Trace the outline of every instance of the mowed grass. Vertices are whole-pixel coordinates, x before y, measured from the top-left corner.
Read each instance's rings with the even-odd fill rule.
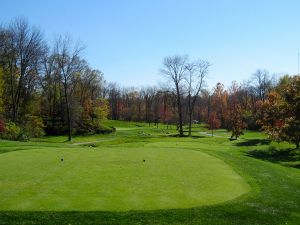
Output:
[[[247,192],[249,188],[245,181],[227,165],[219,159],[197,151],[190,151],[178,148],[169,149],[156,147],[138,148],[114,148],[98,149],[93,148],[57,149],[20,151],[4,154],[0,156],[0,171],[8,171],[0,174],[0,210],[71,211],[113,211],[146,210],[180,208],[188,208],[219,203],[233,199]]]
[[[158,128],[152,124],[130,123],[119,121],[107,121],[107,125],[117,126],[117,133],[109,135],[78,136],[70,143],[65,142],[66,137],[47,137],[23,143],[17,142],[0,141],[0,175],[1,199],[0,224],[70,224],[74,225],[85,224],[170,224],[251,225],[283,225],[298,225],[300,220],[300,152],[287,143],[278,144],[271,142],[261,133],[248,131],[237,141],[229,141],[226,130],[215,131],[215,137],[211,137],[203,125],[195,125],[192,138],[171,136],[176,133],[175,127],[159,124]],[[60,157],[64,157],[64,162],[60,162]],[[53,198],[64,194],[61,198]]]

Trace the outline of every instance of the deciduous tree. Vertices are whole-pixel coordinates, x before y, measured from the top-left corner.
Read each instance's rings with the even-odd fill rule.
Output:
[[[186,77],[187,87],[187,94],[188,114],[188,120],[189,128],[188,135],[191,136],[191,130],[192,126],[193,114],[197,98],[198,98],[203,86],[204,80],[208,72],[209,66],[210,68],[210,64],[208,61],[202,60],[198,60],[198,61],[193,63],[189,63],[185,66],[188,72]]]
[[[163,62],[163,66],[161,70],[161,74],[163,74],[168,80],[172,82],[172,90],[173,90],[176,97],[176,99],[178,115],[179,135],[183,137],[183,115],[182,108],[183,106],[182,101],[183,95],[184,81],[186,77],[187,73],[187,68],[186,66],[188,61],[188,57],[187,56],[183,56],[175,55],[176,56],[168,57],[164,58]]]
[[[78,44],[73,44],[69,36],[62,37],[61,36],[57,38],[55,45],[55,58],[57,61],[58,67],[61,74],[64,92],[64,96],[67,114],[68,136],[68,140],[71,141],[72,135],[72,120],[71,115],[72,117],[71,107],[70,102],[71,104],[71,96],[72,88],[76,83],[76,76],[80,73],[83,68],[82,66],[82,62],[79,56],[83,49],[83,47]]]
[[[262,120],[258,121],[262,126],[265,131],[273,140],[280,141],[287,141],[296,145],[296,148],[299,148],[300,140],[300,76],[294,76],[279,85],[284,85],[284,87],[277,87],[282,92],[272,92],[267,95],[267,99],[261,105]]]
[[[220,128],[221,124],[221,122],[218,118],[216,112],[211,112],[209,118],[208,122],[208,126],[209,130],[213,131],[212,132],[212,137],[214,134],[214,130]]]
[[[240,86],[235,82],[233,82],[231,87],[230,88],[229,92],[228,107],[228,113],[226,125],[227,125],[227,129],[232,132],[231,137],[231,139],[236,139],[241,135],[243,134],[243,131],[246,127],[243,116],[244,116],[244,110],[240,104],[238,96],[240,91]]]

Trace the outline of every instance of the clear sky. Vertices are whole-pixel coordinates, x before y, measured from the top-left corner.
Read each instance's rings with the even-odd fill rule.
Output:
[[[145,86],[158,84],[162,79],[158,72],[164,57],[176,54],[187,54],[192,58],[200,58],[209,60],[212,64],[208,80],[209,87],[219,81],[228,86],[232,80],[241,81],[247,79],[259,68],[268,70],[272,73],[283,73],[296,74],[298,62],[297,56],[300,43],[300,1],[294,0],[197,0],[86,0],[80,1],[76,0],[2,0],[0,4],[0,22],[5,23],[18,16],[26,17],[30,23],[39,27],[43,30],[48,41],[53,40],[55,35],[69,33],[75,40],[79,39],[88,46],[84,52],[84,56],[92,67],[103,70],[106,80],[118,83],[123,86]]]

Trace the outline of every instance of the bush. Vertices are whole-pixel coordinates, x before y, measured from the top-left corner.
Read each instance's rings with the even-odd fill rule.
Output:
[[[45,134],[44,129],[45,126],[44,126],[42,118],[35,116],[27,116],[26,118],[26,122],[22,133],[23,135],[28,137],[29,138],[35,138],[43,136]]]
[[[13,122],[9,122],[5,124],[5,133],[4,131],[1,135],[1,138],[11,140],[19,140],[19,139],[21,135],[21,128],[14,123]]]
[[[5,120],[4,119],[0,117],[0,134],[4,133],[5,131]]]
[[[92,121],[88,120],[84,121],[81,123],[77,123],[76,132],[74,132],[78,135],[89,134],[104,134],[111,133],[115,131],[113,128],[106,126],[102,125],[100,120],[96,119],[95,119]]]
[[[34,116],[26,116],[25,121],[22,125],[21,127],[16,124],[13,122],[9,122],[5,124],[4,120],[0,119],[0,134],[2,139],[15,140],[24,141],[28,140],[32,138],[40,137],[44,135],[44,125],[42,119],[38,117]]]
[[[103,126],[99,126],[95,127],[95,133],[100,134],[104,134],[111,133],[115,132],[115,128],[113,128],[105,126],[101,125]]]

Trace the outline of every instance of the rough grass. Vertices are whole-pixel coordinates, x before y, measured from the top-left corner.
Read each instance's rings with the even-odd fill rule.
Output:
[[[107,151],[103,149],[142,149],[151,149],[167,151],[201,152],[217,158],[226,164],[247,182],[250,188],[249,192],[238,198],[216,204],[183,209],[141,210],[122,212],[95,211],[91,212],[83,211],[43,211],[0,211],[0,224],[124,224],[207,224],[214,225],[237,224],[263,224],[276,225],[289,224],[299,224],[300,218],[300,169],[289,165],[297,163],[297,152],[285,152],[285,149],[292,149],[293,145],[286,144],[269,143],[265,136],[257,132],[247,132],[238,141],[228,141],[228,132],[221,130],[214,133],[219,137],[211,137],[198,132],[207,132],[202,126],[194,127],[193,138],[187,138],[169,137],[176,132],[174,128],[167,130],[165,125],[159,124],[159,129],[153,126],[149,128],[147,124],[136,126],[132,123],[118,122],[106,121],[112,125],[118,124],[124,129],[118,129],[116,134],[88,137],[76,137],[73,143],[64,143],[63,137],[59,139],[59,144],[51,138],[24,143],[14,142],[0,142],[0,158],[10,154],[16,154],[20,152],[31,154],[31,151],[40,154],[39,158],[52,149],[58,149],[55,151],[77,152],[84,148],[89,152]],[[82,143],[94,141],[93,147],[74,145],[75,142]],[[9,171],[5,166],[1,166],[1,176]],[[19,173],[21,173],[22,160],[20,162]],[[0,188],[4,181],[0,180]],[[70,192],[75,188],[70,186]],[[1,165],[6,163],[4,159]]]

